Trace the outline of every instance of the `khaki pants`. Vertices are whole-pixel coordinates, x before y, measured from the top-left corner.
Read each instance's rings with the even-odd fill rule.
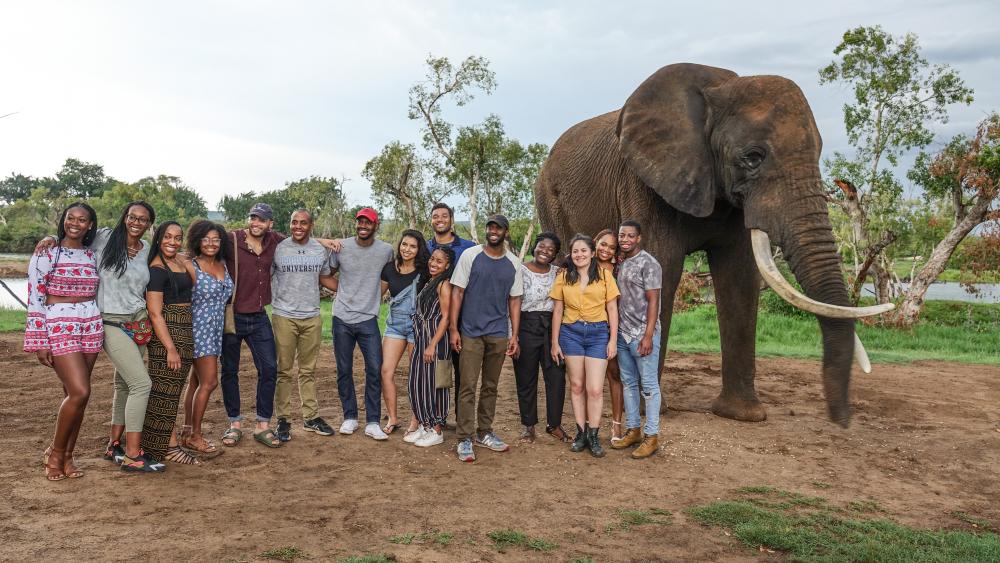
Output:
[[[470,337],[462,335],[462,347],[460,357],[460,370],[462,375],[458,388],[457,436],[460,440],[473,437],[474,430],[480,433],[491,432],[495,410],[499,377],[508,344],[508,338],[490,337]],[[478,409],[476,405],[476,392],[481,375],[482,381],[479,396]]]
[[[318,408],[314,374],[321,342],[322,322],[321,316],[304,319],[294,319],[272,314],[272,323],[277,353],[278,369],[275,396],[275,411],[277,418],[291,419],[292,368],[298,357],[298,384],[303,421],[318,417]]]
[[[146,346],[140,346],[119,327],[106,325],[104,331],[104,340],[103,349],[115,367],[114,380],[114,392],[112,404],[112,425],[124,425],[126,433],[142,432],[151,386],[151,382],[145,358]],[[140,320],[148,317],[147,310],[143,309],[133,314],[102,314],[103,320],[120,323]]]

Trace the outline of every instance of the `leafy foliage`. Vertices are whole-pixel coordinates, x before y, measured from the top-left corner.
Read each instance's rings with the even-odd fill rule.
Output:
[[[320,237],[343,237],[352,232],[353,216],[348,213],[346,200],[341,187],[342,181],[337,179],[318,176],[312,176],[288,183],[281,189],[263,192],[247,191],[234,196],[225,195],[220,201],[219,206],[231,226],[242,226],[250,210],[256,202],[268,203],[274,211],[275,230],[286,232],[292,212],[300,208],[308,209],[313,215],[314,223],[314,235]]]

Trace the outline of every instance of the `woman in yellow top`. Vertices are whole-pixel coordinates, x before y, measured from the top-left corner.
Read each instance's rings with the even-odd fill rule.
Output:
[[[599,267],[595,257],[596,245],[590,237],[579,234],[572,239],[570,246],[570,263],[557,277],[550,294],[554,302],[552,322],[552,358],[558,363],[565,363],[571,386],[571,400],[577,425],[577,434],[570,451],[578,452],[588,448],[593,456],[602,457],[605,453],[598,438],[603,400],[603,389],[608,359],[615,357],[617,349],[618,315],[617,302],[620,292],[611,273]]]

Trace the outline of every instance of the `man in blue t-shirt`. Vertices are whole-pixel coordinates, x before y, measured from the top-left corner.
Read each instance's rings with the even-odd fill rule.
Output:
[[[493,215],[486,221],[487,244],[476,246],[463,253],[450,280],[453,287],[451,309],[459,313],[450,320],[450,340],[453,351],[461,352],[460,367],[464,375],[458,387],[457,432],[460,441],[457,448],[458,457],[461,461],[474,462],[473,435],[476,444],[502,453],[510,447],[492,432],[492,423],[494,418],[499,377],[505,356],[517,355],[521,296],[523,292],[522,276],[519,259],[504,246],[510,222],[502,215]],[[476,407],[476,390],[481,375],[482,379],[477,412]]]
[[[428,252],[433,253],[437,248],[446,247],[453,249],[456,264],[464,251],[477,245],[472,241],[461,238],[454,232],[454,216],[453,209],[444,202],[439,202],[432,205],[430,221],[434,234],[427,242]],[[460,354],[454,351],[452,358],[454,369],[454,381],[456,390],[454,394],[456,421],[458,415],[460,403],[458,390],[460,386],[461,379]]]

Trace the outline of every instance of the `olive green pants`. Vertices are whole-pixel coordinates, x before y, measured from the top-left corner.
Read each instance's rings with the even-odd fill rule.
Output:
[[[304,319],[295,319],[273,314],[271,321],[276,345],[278,370],[275,394],[275,417],[289,420],[291,416],[292,371],[297,358],[298,364],[298,385],[303,421],[318,417],[318,407],[314,374],[321,344],[322,324],[321,316]]]
[[[458,391],[459,398],[456,417],[458,439],[473,438],[475,432],[480,434],[491,432],[495,411],[499,378],[506,354],[509,339],[497,337],[470,337],[463,334],[461,340],[460,370],[461,374]],[[479,395],[477,404],[477,386]]]
[[[131,337],[118,327],[105,324],[103,349],[115,367],[114,380],[114,391],[112,407],[112,425],[125,425],[125,432],[142,432],[151,385],[145,359],[146,347],[137,345]],[[147,313],[144,309],[132,314],[102,314],[102,320],[120,323],[138,320],[148,317]]]

